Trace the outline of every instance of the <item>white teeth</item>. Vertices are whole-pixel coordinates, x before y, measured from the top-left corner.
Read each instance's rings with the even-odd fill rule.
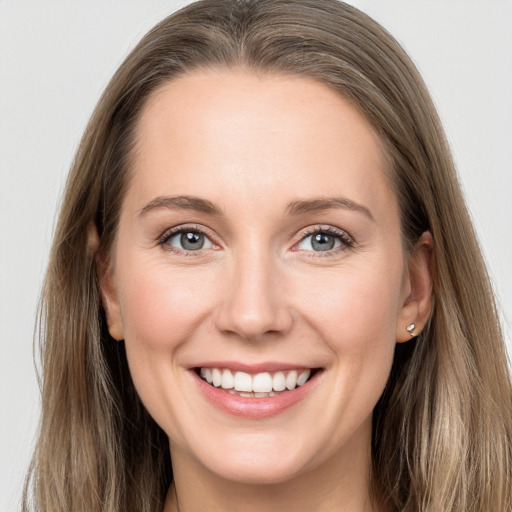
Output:
[[[272,388],[276,391],[283,391],[286,387],[286,378],[284,374],[284,372],[280,371],[273,376]]]
[[[212,374],[213,384],[215,387],[219,387],[221,385],[222,379],[222,375],[219,369],[215,368],[212,369]]]
[[[297,382],[297,371],[293,370],[287,374],[286,379],[286,389],[291,390],[295,389]]]
[[[269,393],[257,392],[239,392],[234,389],[230,389],[226,391],[233,395],[241,396],[246,397],[263,398],[276,396],[278,394],[277,393],[273,391]]]
[[[236,372],[234,378],[234,386],[235,390],[243,392],[253,392],[253,380],[250,374],[243,372]]]
[[[297,386],[302,386],[308,379],[311,373],[312,372],[308,369],[303,371],[298,375],[297,380]]]
[[[224,369],[222,373],[222,377],[221,386],[224,389],[232,389],[234,386],[234,380],[232,372],[226,369]]]
[[[311,369],[300,370],[278,371],[274,374],[268,372],[264,372],[253,375],[248,373],[239,371],[234,374],[229,369],[213,368],[200,368],[200,376],[207,382],[216,387],[221,387],[235,394],[254,397],[273,396],[278,392],[294,389],[305,384],[311,375]]]
[[[208,368],[201,368],[201,377],[203,377],[207,382],[211,384],[213,382],[212,375],[212,371]]]
[[[268,393],[272,391],[273,383],[272,376],[268,373],[259,373],[254,376],[252,380],[253,380],[252,385],[254,392]]]

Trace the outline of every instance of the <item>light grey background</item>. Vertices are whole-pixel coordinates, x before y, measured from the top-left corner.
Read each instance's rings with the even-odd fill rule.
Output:
[[[37,300],[53,230],[56,209],[66,173],[85,124],[104,86],[123,58],[147,30],[168,13],[189,2],[185,1],[141,0],[70,2],[72,1],[0,0],[0,410],[0,511],[7,512],[16,509],[37,426],[39,407],[38,390],[32,356],[32,336]],[[453,148],[461,179],[490,268],[505,320],[508,346],[511,350],[512,289],[512,84],[512,2],[508,0],[353,0],[354,4],[376,18],[403,43],[421,70],[436,102]]]

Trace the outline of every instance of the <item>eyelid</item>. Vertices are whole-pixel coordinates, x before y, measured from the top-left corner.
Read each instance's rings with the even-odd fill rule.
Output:
[[[329,225],[320,225],[309,226],[301,230],[298,235],[299,239],[292,247],[292,251],[303,251],[307,253],[315,253],[313,257],[319,257],[331,255],[335,253],[355,247],[355,242],[352,236],[345,230]],[[337,238],[341,241],[341,245],[335,248],[325,251],[316,251],[300,249],[296,247],[308,237],[318,233],[324,233]]]
[[[356,245],[352,236],[345,230],[330,225],[318,224],[301,229],[297,236],[298,240],[293,245],[291,251],[302,251],[306,253],[315,253],[308,256],[317,257],[328,256],[338,252],[352,248]],[[157,238],[157,245],[161,246],[165,246],[170,239],[183,232],[196,232],[205,236],[214,247],[192,251],[171,246],[163,248],[167,250],[190,255],[198,255],[210,249],[217,250],[221,248],[221,244],[217,243],[215,234],[208,228],[204,226],[196,224],[182,224],[167,229]],[[342,244],[338,247],[324,251],[317,251],[300,249],[296,247],[309,236],[317,233],[324,233],[339,239]]]
[[[220,248],[220,246],[215,240],[216,237],[211,234],[211,230],[203,226],[195,224],[183,224],[166,229],[158,238],[157,245],[162,246],[164,249],[181,253],[184,253],[188,255],[197,254],[201,254],[203,251],[212,249],[216,250]],[[168,241],[174,237],[185,232],[194,232],[202,234],[209,240],[214,247],[192,251],[175,247],[169,245],[165,247]]]

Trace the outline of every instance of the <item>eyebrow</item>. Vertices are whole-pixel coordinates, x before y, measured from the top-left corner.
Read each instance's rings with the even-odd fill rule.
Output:
[[[210,201],[200,198],[192,196],[174,196],[172,197],[157,197],[151,201],[139,211],[138,216],[142,217],[146,215],[150,212],[158,209],[185,210],[190,210],[197,211],[211,215],[222,216],[222,211]]]
[[[375,223],[375,219],[370,210],[366,207],[349,199],[337,197],[327,198],[322,197],[306,200],[301,200],[295,201],[289,204],[286,211],[288,215],[296,215],[332,209],[345,209],[362,213]]]
[[[193,196],[162,196],[154,199],[145,206],[139,210],[138,216],[143,217],[152,211],[160,209],[183,210],[192,210],[215,216],[223,216],[223,211],[213,203],[208,200]],[[345,209],[362,213],[371,220],[375,222],[375,219],[368,208],[358,203],[346,198],[334,197],[329,198],[322,197],[305,200],[299,200],[291,202],[287,207],[285,211],[286,215],[291,216],[333,209]]]

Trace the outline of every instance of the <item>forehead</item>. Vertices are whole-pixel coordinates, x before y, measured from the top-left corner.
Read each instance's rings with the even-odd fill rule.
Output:
[[[137,143],[134,155],[131,194],[137,196],[139,202],[146,200],[159,189],[162,194],[195,194],[204,190],[213,200],[226,201],[226,192],[231,191],[249,204],[252,196],[280,190],[279,197],[293,199],[306,195],[330,195],[333,189],[358,201],[368,200],[380,194],[391,195],[386,172],[386,160],[381,142],[374,129],[348,101],[326,85],[305,77],[284,75],[259,75],[243,70],[207,70],[187,74],[165,84],[152,95],[145,106],[137,126]]]

